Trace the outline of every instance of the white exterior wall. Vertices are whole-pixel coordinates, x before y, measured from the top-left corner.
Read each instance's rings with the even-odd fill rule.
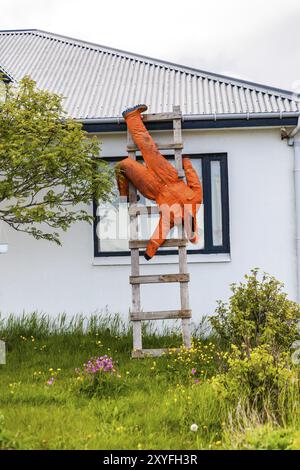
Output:
[[[295,299],[297,283],[293,170],[293,149],[280,139],[280,129],[255,129],[235,130],[184,131],[185,153],[203,153],[228,152],[228,162],[230,226],[231,256],[218,255],[190,255],[189,269],[191,274],[190,293],[194,321],[199,320],[203,314],[213,314],[217,299],[224,299],[228,297],[230,283],[241,280],[244,274],[254,267],[260,267],[284,282],[290,298]],[[45,241],[37,241],[27,235],[7,230],[5,237],[9,244],[9,254],[0,256],[0,310],[4,313],[18,313],[36,310],[55,315],[61,312],[86,314],[107,309],[111,312],[120,312],[127,318],[130,301],[130,289],[128,278],[130,271],[129,258],[104,258],[93,259],[93,240],[92,227],[87,224],[81,223],[74,226],[62,237],[63,247],[58,247]],[[179,308],[179,289],[178,284],[142,286],[142,305],[144,310]],[[101,134],[103,156],[125,155],[125,134]],[[156,257],[150,264],[143,265],[143,273],[176,272],[175,256]],[[168,133],[158,133],[169,141]]]

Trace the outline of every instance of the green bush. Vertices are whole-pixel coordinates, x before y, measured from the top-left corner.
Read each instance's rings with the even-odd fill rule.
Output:
[[[251,350],[249,357],[235,346],[232,346],[232,351],[228,358],[228,368],[226,373],[215,376],[212,380],[214,386],[222,398],[234,406],[238,404],[245,405],[248,409],[257,411],[262,418],[272,416],[280,420],[284,419],[286,411],[290,412],[290,403],[299,403],[300,392],[299,383],[299,372],[298,368],[292,365],[289,355],[283,353],[276,360],[265,346],[260,346]]]
[[[257,414],[263,422],[268,420],[270,416],[277,422],[284,422],[292,417],[300,401],[299,376],[299,368],[292,364],[291,355],[292,344],[299,336],[300,306],[287,298],[287,294],[283,292],[283,284],[264,272],[261,276],[258,269],[253,269],[250,274],[245,276],[246,281],[231,286],[232,294],[227,305],[219,301],[215,316],[210,319],[221,350],[225,348],[228,353],[227,357],[223,352],[223,371],[211,380],[220,395],[229,405],[232,410],[242,409],[245,415]]]
[[[238,284],[232,284],[231,288],[232,294],[227,305],[219,300],[215,316],[210,318],[211,323],[216,334],[222,345],[228,348],[233,344],[246,353],[250,358],[250,351],[255,348],[266,344],[273,355],[290,350],[292,344],[299,336],[300,308],[298,304],[288,299],[287,294],[283,292],[283,285],[273,277],[265,273],[259,278],[259,269],[253,269],[250,275],[245,276],[246,282]]]

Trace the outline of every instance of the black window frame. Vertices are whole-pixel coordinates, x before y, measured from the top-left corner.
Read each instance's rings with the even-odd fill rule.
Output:
[[[202,180],[203,192],[204,214],[204,248],[195,250],[187,249],[187,254],[207,254],[230,253],[230,238],[229,215],[229,202],[228,179],[228,157],[227,153],[191,153],[187,154],[191,159],[202,158]],[[221,187],[222,226],[222,245],[215,246],[213,244],[212,210],[211,187],[211,161],[220,161]],[[94,257],[130,256],[130,250],[126,251],[108,251],[102,252],[98,250],[98,239],[96,231],[100,218],[97,214],[97,204],[94,200],[93,205],[93,211],[94,221],[93,225],[94,247]],[[158,250],[157,255],[161,256],[173,254],[174,255],[178,254],[178,250],[174,249],[170,250]],[[117,162],[122,160],[127,157],[101,157],[105,160],[111,162]],[[173,159],[175,155],[163,155],[168,159]],[[142,160],[142,157],[138,155],[136,160]],[[140,255],[144,255],[144,251],[140,250]]]

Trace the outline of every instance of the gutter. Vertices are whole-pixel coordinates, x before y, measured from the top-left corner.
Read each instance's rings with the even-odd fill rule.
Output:
[[[299,118],[300,112],[287,112],[283,111],[281,112],[276,112],[268,113],[270,112],[258,113],[243,113],[205,114],[183,115],[182,120],[185,121],[213,121],[226,120],[243,119],[247,120],[256,119],[277,118],[275,119],[294,118]],[[102,118],[92,118],[86,119],[82,118],[76,120],[85,124],[120,124],[125,122],[124,118],[120,117],[106,117]]]
[[[293,130],[288,136],[288,145],[293,146],[294,150],[294,177],[295,199],[296,226],[296,239],[297,261],[297,300],[300,305],[300,117],[298,117],[298,121],[297,125]]]

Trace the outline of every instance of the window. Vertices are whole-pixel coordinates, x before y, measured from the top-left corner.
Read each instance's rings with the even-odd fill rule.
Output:
[[[188,253],[229,253],[230,249],[229,238],[229,221],[228,188],[227,154],[188,154],[200,178],[203,189],[203,203],[198,212],[197,218],[199,230],[199,244],[188,244]],[[117,202],[110,207],[94,204],[94,257],[107,256],[129,256],[127,229],[128,225],[128,214],[126,204],[119,206]],[[139,238],[149,238],[149,233],[153,232],[157,224],[159,215],[139,216]],[[165,248],[161,247],[157,254],[161,255],[178,253],[176,249]],[[141,194],[139,204],[155,205],[154,201],[146,200]],[[120,158],[106,159],[115,164],[125,157]],[[166,156],[173,164],[174,156]],[[172,230],[171,235],[176,236],[176,227]]]

